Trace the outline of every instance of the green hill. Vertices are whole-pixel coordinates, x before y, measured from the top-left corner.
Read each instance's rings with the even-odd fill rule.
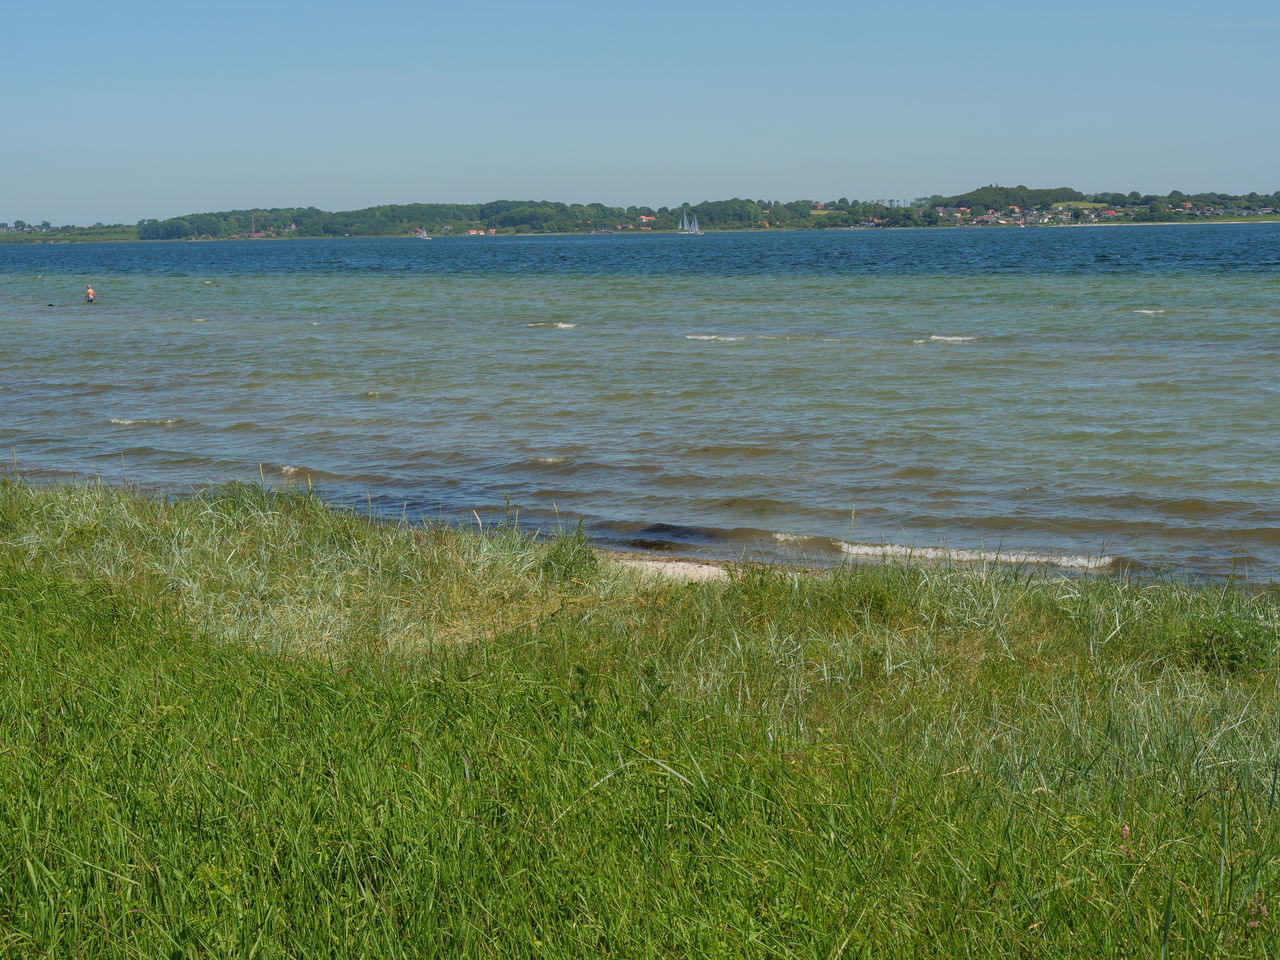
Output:
[[[1089,200],[1087,196],[1079,191],[1068,187],[1033,189],[1020,185],[1013,187],[1003,187],[996,185],[988,185],[964,194],[944,199],[942,206],[963,207],[1003,210],[1011,206],[1022,208],[1044,208],[1055,204]]]

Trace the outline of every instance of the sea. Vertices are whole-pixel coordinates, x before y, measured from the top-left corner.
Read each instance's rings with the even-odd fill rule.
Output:
[[[890,559],[1023,564],[1078,574],[1237,577],[1273,584],[1280,572],[1280,223],[1202,225],[605,235],[0,245],[0,441],[8,474],[33,482],[91,478],[175,496],[234,481],[306,490],[388,520],[585,530],[600,547],[714,558],[829,565]],[[90,282],[99,301],[82,302]]]

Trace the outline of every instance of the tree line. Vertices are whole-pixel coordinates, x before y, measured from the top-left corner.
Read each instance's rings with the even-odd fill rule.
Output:
[[[326,212],[312,207],[197,214],[163,221],[147,220],[138,224],[138,239],[170,239],[192,237],[224,238],[249,234],[304,237],[407,236],[421,230],[431,235],[464,234],[471,230],[506,234],[569,233],[627,230],[675,231],[683,216],[696,216],[702,229],[824,229],[860,226],[906,227],[933,226],[946,222],[939,210],[1004,211],[1014,207],[1024,210],[1049,209],[1058,206],[1100,204],[1126,208],[1135,220],[1172,218],[1180,208],[1251,211],[1280,208],[1280,195],[1252,193],[1244,196],[1217,193],[1184,194],[1175,190],[1166,195],[1103,193],[1089,195],[1069,187],[1038,189],[989,185],[956,196],[919,198],[910,203],[887,200],[862,201],[845,198],[830,201],[746,199],[739,198],[657,207],[523,200],[502,200],[479,204],[422,204],[384,205],[346,212]]]
[[[162,220],[144,219],[135,226],[51,227],[46,221],[35,228],[21,221],[0,224],[0,239],[223,239],[239,237],[406,237],[423,230],[430,235],[458,235],[474,232],[516,234],[675,230],[683,218],[696,216],[703,229],[823,229],[868,226],[896,227],[933,226],[989,211],[1042,210],[1107,205],[1135,220],[1170,220],[1189,215],[1215,215],[1280,210],[1280,193],[1236,195],[1210,192],[1189,194],[1174,190],[1165,195],[1107,192],[1089,195],[1068,187],[1041,189],[990,185],[950,197],[936,195],[911,201],[807,200],[728,199],[659,207],[569,203],[541,200],[501,200],[477,204],[424,203],[383,205],[352,211],[330,212],[313,207],[261,208],[189,214]]]

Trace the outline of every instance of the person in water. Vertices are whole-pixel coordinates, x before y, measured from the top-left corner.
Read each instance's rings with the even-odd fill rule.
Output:
[[[96,301],[96,295],[94,290],[91,285],[87,285],[85,295],[86,302],[92,303]]]

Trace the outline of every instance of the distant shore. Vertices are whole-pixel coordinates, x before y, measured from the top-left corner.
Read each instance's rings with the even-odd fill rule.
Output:
[[[1038,229],[1176,226],[1194,226],[1280,223],[1280,219],[1244,217],[1201,217],[1189,219],[1164,221],[1137,221],[1126,219],[1081,223],[1023,223],[981,224],[961,223],[920,226],[893,226],[859,225],[835,227],[800,226],[761,227],[707,227],[703,234],[834,233],[849,231],[865,232],[930,230],[935,231],[973,230],[980,231],[1032,228]],[[48,245],[100,243],[214,243],[288,241],[398,239],[412,240],[421,239],[412,235],[396,234],[349,236],[299,236],[286,234],[281,236],[189,237],[158,240],[124,236],[95,237],[91,236],[53,236],[0,231],[0,244],[31,245]],[[524,237],[606,236],[621,237],[685,236],[677,231],[667,230],[643,231],[613,230],[596,232],[587,231],[506,233],[477,236],[445,233],[429,235],[430,240],[473,240]]]

